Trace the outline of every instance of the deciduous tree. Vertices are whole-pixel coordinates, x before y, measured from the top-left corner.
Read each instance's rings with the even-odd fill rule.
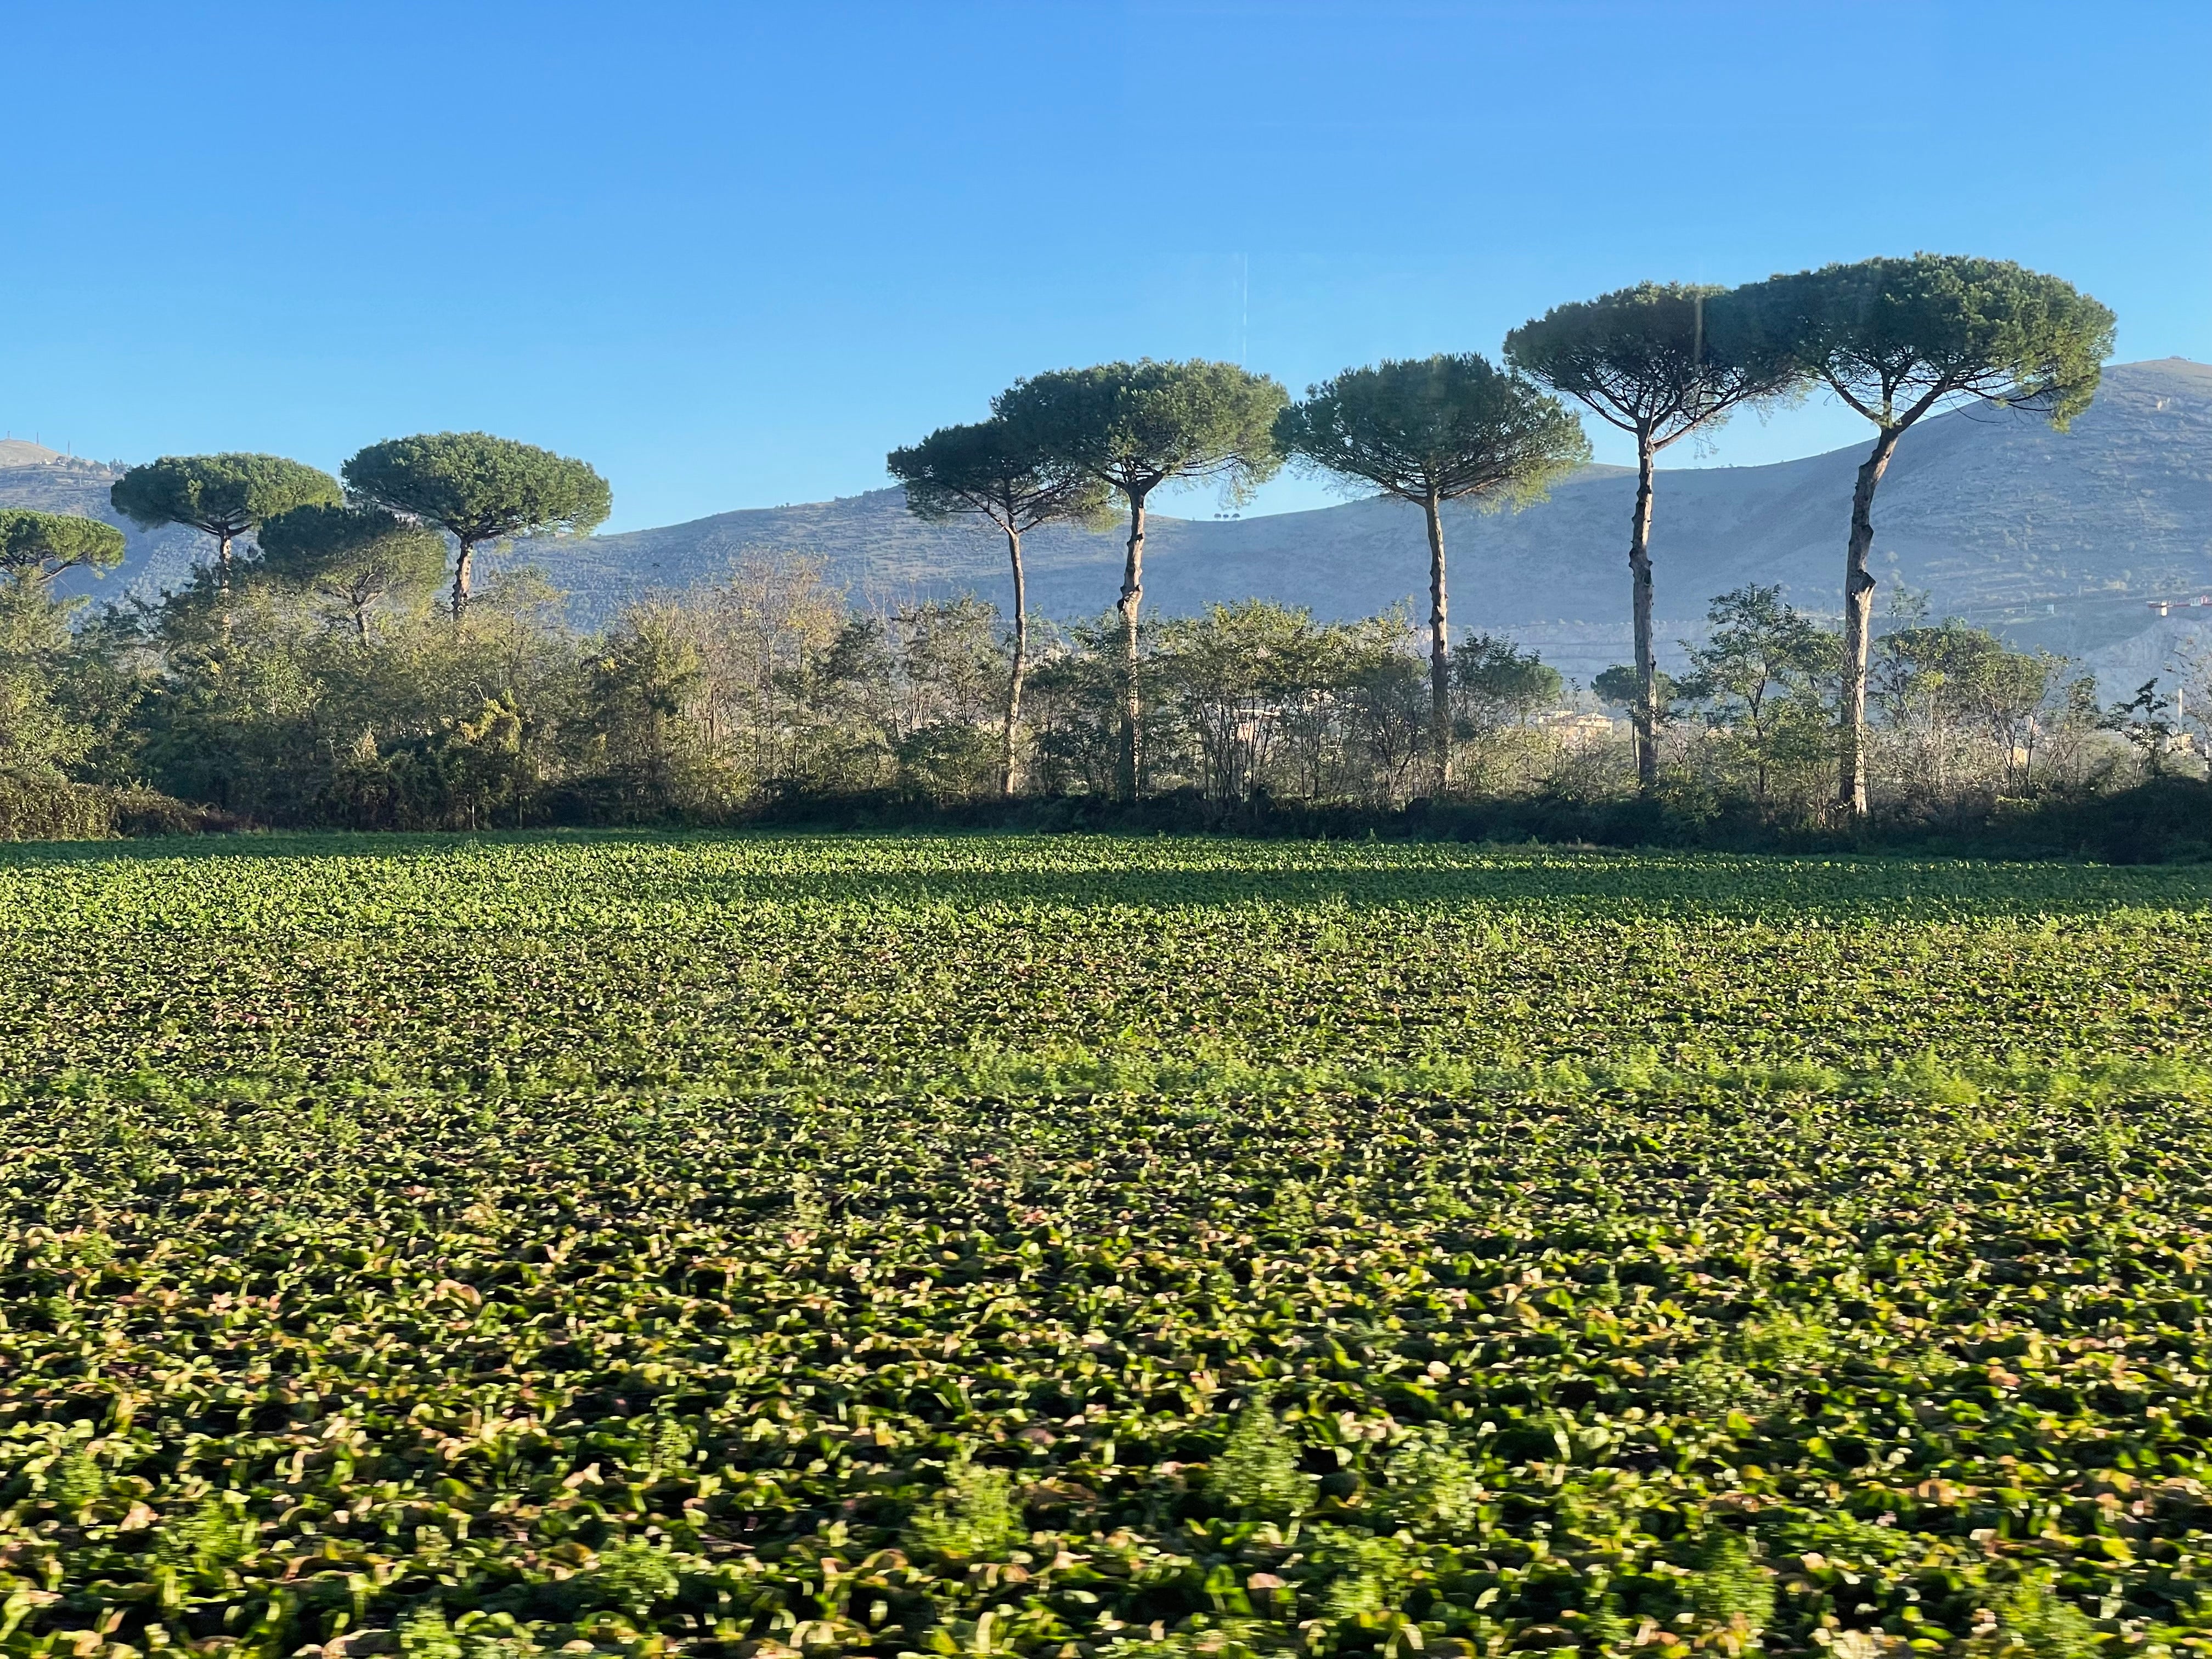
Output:
[[[994,410],[1028,445],[1121,494],[1130,507],[1130,528],[1118,612],[1122,636],[1119,793],[1133,800],[1139,787],[1141,714],[1138,671],[1139,627],[1148,498],[1164,483],[1218,480],[1234,497],[1273,475],[1281,464],[1273,422],[1288,398],[1280,383],[1227,362],[1166,362],[1146,360],[1048,373],[1018,382],[994,400]]]
[[[437,531],[380,507],[313,504],[275,516],[262,526],[257,538],[262,551],[261,567],[268,574],[292,586],[313,590],[341,606],[353,620],[358,638],[368,637],[368,612],[386,597],[412,589],[418,595],[437,585],[444,568],[447,547]]]
[[[545,449],[480,432],[445,432],[387,441],[363,448],[341,469],[348,488],[364,501],[439,526],[453,536],[458,546],[452,595],[452,613],[459,617],[469,599],[472,554],[484,542],[530,534],[588,534],[606,519],[612,505],[609,484],[588,464]]]
[[[1954,617],[1939,623],[1894,627],[1882,634],[1870,653],[1869,693],[1888,722],[1913,745],[1912,772],[1933,787],[1939,798],[1951,794],[1954,783],[1952,752],[1960,738],[1985,742],[2000,777],[2024,781],[2033,763],[2033,734],[2038,714],[2044,709],[2067,659],[2049,653],[2014,651],[1994,635]]]
[[[1028,651],[1028,620],[1022,536],[1045,523],[1064,520],[1095,522],[1103,516],[1109,489],[1103,479],[1063,461],[1022,434],[1008,419],[940,428],[915,446],[895,450],[887,458],[888,471],[903,485],[907,507],[918,517],[932,523],[980,515],[1006,537],[1012,572],[1014,635],[1006,704],[1000,785],[1001,794],[1012,794],[1015,783],[1018,734]]]
[[[1802,371],[1787,349],[1760,350],[1761,334],[1739,332],[1717,341],[1706,323],[1706,302],[1723,290],[1707,285],[1644,283],[1557,307],[1506,336],[1505,356],[1516,368],[1579,402],[1635,439],[1638,479],[1629,544],[1635,659],[1640,692],[1632,708],[1639,785],[1647,792],[1657,785],[1657,670],[1653,635],[1653,571],[1650,546],[1656,458],[1661,451],[1694,431],[1718,426],[1743,402],[1776,395],[1802,379]]]
[[[125,538],[113,526],[84,517],[0,507],[0,782],[56,784],[67,769],[86,760],[120,722],[130,704],[126,687],[100,672],[99,644],[70,627],[71,617],[87,601],[56,595],[50,584],[64,571],[76,568],[107,568],[122,560]],[[6,833],[7,807],[0,804],[0,833]]]
[[[1470,727],[1480,734],[1495,732],[1558,702],[1565,688],[1562,675],[1534,651],[1522,651],[1508,637],[1472,632],[1462,640],[1453,658],[1453,676],[1461,708]]]
[[[1735,289],[1711,307],[1727,333],[1761,342],[1760,351],[1790,354],[1878,430],[1875,444],[1859,469],[1853,495],[1844,594],[1844,640],[1839,721],[1838,810],[1861,820],[1868,811],[1865,744],[1868,669],[1875,580],[1869,571],[1875,494],[1904,433],[1928,414],[1973,403],[2039,414],[2062,430],[2091,402],[2114,339],[2111,310],[2062,280],[2006,261],[1922,253],[1828,266]]]
[[[1170,618],[1160,628],[1156,653],[1147,664],[1166,696],[1178,703],[1196,743],[1200,787],[1211,799],[1249,799],[1263,775],[1288,711],[1324,676],[1332,630],[1316,624],[1309,611],[1255,598],[1232,605],[1212,605],[1200,616]]]
[[[1841,656],[1838,638],[1785,602],[1781,586],[1752,584],[1714,598],[1707,609],[1711,629],[1702,644],[1685,643],[1692,671],[1680,689],[1686,698],[1708,705],[1717,721],[1735,731],[1753,764],[1755,798],[1765,807],[1774,769],[1780,762],[1801,763],[1809,738],[1823,719],[1819,687],[1832,678]]]
[[[1589,442],[1574,415],[1524,377],[1469,352],[1353,368],[1310,389],[1306,399],[1285,410],[1276,422],[1277,442],[1317,469],[1365,483],[1425,509],[1431,557],[1431,779],[1438,793],[1449,786],[1451,729],[1448,602],[1441,505],[1450,499],[1478,498],[1486,505],[1520,504],[1541,496],[1553,481],[1589,459]]]

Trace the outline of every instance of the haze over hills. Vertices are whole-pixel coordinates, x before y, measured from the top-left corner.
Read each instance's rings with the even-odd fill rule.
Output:
[[[2066,434],[2010,411],[1966,410],[1923,422],[1902,441],[1877,501],[1876,568],[1886,586],[1927,590],[1936,615],[1960,615],[2015,641],[2087,659],[2109,685],[2159,672],[2173,637],[2193,620],[2179,613],[2160,624],[2145,602],[2212,594],[2212,368],[2177,359],[2111,368],[2095,402]],[[594,615],[637,592],[710,579],[734,558],[764,550],[819,554],[853,589],[893,600],[968,589],[1001,601],[1008,586],[1002,540],[981,529],[924,525],[905,512],[900,491],[889,489],[823,503],[738,512],[532,552]],[[1635,481],[1627,469],[1589,467],[1519,514],[1447,508],[1452,613],[1456,624],[1506,631],[1580,679],[1630,655],[1626,545]],[[1822,614],[1838,611],[1850,490],[1864,450],[1855,447],[1768,466],[1669,470],[1660,480],[1654,536],[1661,639],[1697,635],[1710,597],[1750,581],[1782,582],[1795,604]],[[1370,614],[1401,602],[1425,615],[1426,548],[1418,508],[1369,498],[1316,511],[1224,521],[1154,518],[1147,545],[1146,605],[1171,613],[1260,593],[1336,618]],[[1033,605],[1060,618],[1098,614],[1114,601],[1122,559],[1121,533],[1054,527],[1027,538]]]
[[[1927,590],[1935,615],[1960,615],[2015,641],[2083,659],[2107,688],[2130,689],[2158,672],[2212,606],[2158,618],[2146,603],[2212,594],[2212,367],[2172,359],[2110,368],[2096,401],[2067,434],[2007,411],[1961,411],[1925,422],[1905,437],[1877,501],[1875,568],[1885,586]],[[504,557],[534,561],[569,592],[580,622],[605,621],[635,597],[714,579],[744,556],[771,552],[817,554],[854,593],[890,603],[968,590],[1003,603],[1008,585],[1002,540],[981,528],[925,525],[905,512],[901,492],[890,488],[830,502],[727,513],[684,524],[580,540],[520,544]],[[1510,634],[1578,679],[1629,656],[1626,538],[1634,478],[1622,468],[1589,468],[1519,514],[1447,509],[1454,623]],[[1838,610],[1850,493],[1863,447],[1765,466],[1673,470],[1661,475],[1653,537],[1661,640],[1697,634],[1710,597],[1749,581],[1781,582],[1796,605],[1826,615]],[[1312,512],[1219,521],[1153,518],[1147,556],[1147,607],[1158,614],[1262,594],[1332,618],[1370,614],[1401,602],[1425,614],[1425,544],[1417,508],[1370,498]],[[1098,614],[1114,601],[1122,556],[1121,533],[1054,527],[1027,538],[1033,605],[1061,619]],[[97,465],[11,444],[0,450],[0,501],[114,517],[105,500],[112,473]],[[120,585],[143,592],[175,580],[205,539],[174,530],[131,537]]]
[[[108,491],[122,471],[106,464],[57,452],[26,440],[0,440],[0,505],[94,517],[124,528],[126,540],[125,561],[118,569],[99,576],[72,571],[59,584],[66,591],[106,599],[133,593],[150,598],[179,580],[205,549],[205,536],[170,526],[149,533],[139,531],[109,506]]]

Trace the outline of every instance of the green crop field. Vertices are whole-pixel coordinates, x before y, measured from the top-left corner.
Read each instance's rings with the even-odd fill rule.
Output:
[[[17,1656],[375,1654],[514,1659],[536,1652],[1083,1656],[1589,1654],[2212,1654],[2212,870],[1686,857],[1170,840],[647,837],[293,839],[0,850],[0,1646]]]

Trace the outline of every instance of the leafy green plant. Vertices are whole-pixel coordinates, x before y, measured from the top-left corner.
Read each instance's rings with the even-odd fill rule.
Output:
[[[1363,1534],[1340,1528],[1326,1526],[1316,1528],[1313,1559],[1325,1576],[1321,1602],[1327,1617],[1340,1620],[1372,1620],[1392,1607],[1413,1569],[1403,1547],[1394,1539]]]
[[[468,1648],[456,1637],[441,1607],[428,1604],[408,1613],[398,1627],[398,1647],[404,1659],[467,1659]]]
[[[155,1554],[160,1559],[198,1574],[218,1577],[246,1557],[252,1545],[252,1528],[234,1507],[216,1498],[206,1498],[184,1517],[161,1528],[157,1534]]]
[[[1239,1414],[1211,1469],[1211,1485],[1224,1503],[1239,1510],[1260,1517],[1294,1519],[1313,1505],[1313,1486],[1299,1470],[1297,1446],[1265,1397],[1250,1402]]]
[[[2048,1573],[2027,1574],[2002,1595],[1996,1608],[2002,1650],[2033,1656],[2033,1659],[2084,1659],[2097,1650],[2096,1630],[2086,1615],[2056,1593]]]
[[[690,1462],[696,1446],[695,1437],[680,1420],[665,1416],[653,1421],[643,1442],[646,1467],[657,1475],[681,1472]]]
[[[49,1478],[48,1489],[56,1505],[64,1514],[74,1519],[103,1494],[107,1486],[106,1475],[95,1457],[79,1450],[64,1456]]]
[[[1692,1407],[1715,1416],[1735,1411],[1759,1413],[1787,1403],[1793,1391],[1820,1375],[1836,1351],[1832,1336],[1820,1322],[1784,1306],[1739,1327],[1718,1344],[1684,1365],[1677,1387],[1680,1397]]]
[[[1454,1445],[1439,1425],[1429,1425],[1392,1453],[1386,1466],[1387,1510],[1392,1519],[1424,1534],[1432,1530],[1447,1535],[1465,1531],[1476,1519],[1483,1492],[1474,1463]]]
[[[1689,1601],[1701,1619],[1715,1628],[1732,1632],[1748,1643],[1754,1643],[1774,1619],[1775,1594],[1771,1575],[1757,1562],[1751,1543],[1739,1533],[1718,1528],[1709,1534],[1698,1553],[1698,1567],[1688,1585]]]
[[[668,1553],[641,1541],[627,1542],[601,1556],[589,1576],[588,1590],[592,1601],[643,1619],[649,1615],[655,1606],[675,1596],[680,1585],[680,1576]]]
[[[1005,1471],[963,1462],[949,1469],[946,1486],[909,1521],[908,1533],[916,1546],[943,1557],[963,1559],[983,1559],[1000,1553],[1021,1535],[1021,1506],[1011,1478]]]

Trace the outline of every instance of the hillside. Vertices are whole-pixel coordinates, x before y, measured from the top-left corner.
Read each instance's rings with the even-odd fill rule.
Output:
[[[1925,422],[1902,442],[1878,502],[1877,568],[1886,585],[1929,590],[1936,610],[1995,627],[2015,641],[2090,659],[2115,685],[2129,663],[2155,673],[2169,640],[2188,631],[2185,616],[2158,623],[2145,601],[2212,592],[2212,367],[2171,360],[2113,367],[2094,405],[2063,434],[2032,418],[1985,411],[1953,413]],[[916,522],[891,488],[829,502],[731,514],[532,552],[592,615],[605,615],[633,593],[704,580],[745,553],[775,550],[820,554],[854,589],[894,599],[967,588],[995,599],[1006,590],[1003,545],[993,534]],[[1520,514],[1449,510],[1454,617],[1462,623],[1510,631],[1580,678],[1629,654],[1625,543],[1634,478],[1623,469],[1590,468]],[[1662,638],[1694,634],[1709,597],[1750,580],[1780,581],[1800,606],[1835,611],[1850,489],[1862,451],[1856,447],[1767,466],[1673,470],[1662,477],[1654,537]],[[1332,617],[1367,614],[1399,602],[1425,608],[1425,548],[1417,509],[1372,498],[1305,513],[1220,521],[1156,519],[1148,546],[1147,602],[1168,611],[1262,593]],[[1118,534],[1055,529],[1029,538],[1035,604],[1049,616],[1096,615],[1113,602],[1122,555]]]
[[[1959,412],[1925,422],[1904,440],[1877,506],[1876,571],[1886,583],[1929,590],[1936,610],[1995,627],[2015,641],[2085,658],[2110,687],[2154,674],[2197,612],[2158,621],[2145,602],[2212,592],[2212,367],[2173,359],[2113,367],[2095,403],[2067,434],[2007,413]],[[769,551],[818,554],[854,592],[890,601],[966,589],[998,599],[1006,588],[1002,543],[981,531],[921,524],[888,488],[826,503],[730,512],[689,523],[566,543],[523,544],[507,556],[535,559],[570,592],[580,621],[600,621],[640,594],[711,579],[739,556]],[[1455,620],[1512,634],[1580,678],[1628,655],[1625,536],[1634,480],[1621,469],[1590,468],[1520,514],[1448,514]],[[1778,581],[1807,609],[1836,611],[1850,491],[1862,452],[1856,447],[1768,466],[1671,471],[1662,477],[1654,539],[1662,640],[1694,634],[1709,597],[1749,580]],[[1334,618],[1425,602],[1425,550],[1417,509],[1371,498],[1309,512],[1218,522],[1156,518],[1148,550],[1147,604],[1167,612],[1262,593]],[[1033,601],[1042,613],[1061,617],[1096,615],[1113,602],[1122,556],[1118,533],[1055,529],[1030,538]],[[106,518],[106,470],[48,453],[13,466],[0,449],[0,501],[96,512]],[[175,578],[199,539],[169,532],[133,538],[124,583],[144,590]]]
[[[143,533],[109,506],[108,493],[120,471],[103,463],[64,454],[22,440],[0,440],[0,505],[94,517],[124,528],[126,539],[125,562],[118,570],[102,574],[76,572],[63,580],[64,589],[104,599],[121,598],[127,592],[150,597],[179,580],[205,547],[206,538],[173,526]]]

